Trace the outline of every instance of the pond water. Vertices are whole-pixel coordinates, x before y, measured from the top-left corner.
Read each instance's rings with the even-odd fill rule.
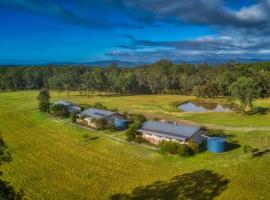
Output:
[[[184,112],[233,112],[233,110],[231,106],[229,105],[224,105],[213,102],[206,102],[200,101],[202,102],[187,102],[182,104],[177,107]]]

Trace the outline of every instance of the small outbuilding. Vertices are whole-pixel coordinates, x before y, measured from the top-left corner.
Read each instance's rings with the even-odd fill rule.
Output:
[[[182,124],[176,124],[165,122],[152,121],[148,121],[144,123],[143,123],[140,129],[138,129],[138,133],[145,139],[150,142],[154,144],[159,144],[162,140],[175,141],[182,143],[187,143],[188,141],[192,141],[198,144],[199,144],[203,143],[205,139],[204,134],[205,134],[204,130],[200,129],[200,127],[193,126]]]
[[[117,119],[125,119],[121,115],[115,112],[111,111],[94,108],[91,108],[87,109],[78,114],[77,113],[77,117],[76,121],[77,123],[89,126],[93,128],[97,128],[96,123],[97,120],[103,120],[108,124],[114,124],[114,121]]]
[[[73,113],[72,112],[78,113],[82,111],[82,107],[79,107],[81,106],[75,104],[72,102],[65,100],[60,100],[56,102],[55,101],[54,105],[61,105],[65,106],[68,110],[69,113]]]

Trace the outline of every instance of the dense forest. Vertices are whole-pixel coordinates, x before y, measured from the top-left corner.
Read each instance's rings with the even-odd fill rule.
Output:
[[[46,88],[57,90],[60,92],[79,91],[87,96],[90,91],[100,91],[124,94],[136,94],[143,93],[154,94],[158,93],[171,94],[192,94],[203,97],[230,96],[233,91],[231,89],[233,84],[245,77],[256,92],[256,97],[270,97],[270,63],[254,63],[250,64],[230,63],[222,64],[218,66],[212,66],[205,64],[196,65],[188,64],[175,64],[166,60],[162,60],[152,64],[131,68],[120,68],[113,64],[107,68],[97,67],[73,66],[65,66],[61,67],[52,65],[39,67],[28,66],[14,67],[0,67],[0,86],[1,90],[26,90]]]

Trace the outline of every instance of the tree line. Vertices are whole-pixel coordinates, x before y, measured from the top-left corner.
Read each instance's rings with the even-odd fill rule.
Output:
[[[178,65],[166,60],[162,60],[152,64],[131,68],[120,68],[113,64],[107,68],[97,67],[73,66],[65,66],[61,67],[52,65],[39,67],[31,66],[9,67],[0,67],[0,90],[28,90],[46,88],[60,91],[58,93],[66,92],[68,96],[70,91],[79,91],[85,95],[89,95],[91,91],[109,92],[113,93],[124,94],[191,94],[201,97],[232,96],[237,91],[237,80],[241,84],[248,82],[248,87],[252,85],[252,94],[256,97],[270,97],[270,63],[266,62],[262,63],[242,64],[233,62],[219,65],[214,67],[206,64],[191,64],[183,63]]]

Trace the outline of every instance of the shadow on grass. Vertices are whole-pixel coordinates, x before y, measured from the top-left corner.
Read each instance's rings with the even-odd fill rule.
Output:
[[[23,199],[23,191],[17,192],[16,191],[13,186],[12,186],[7,182],[1,179],[2,173],[0,170],[0,200],[19,200]],[[4,162],[7,163],[12,161],[12,159],[11,155],[8,150],[8,146],[5,143],[1,136],[1,131],[0,133],[0,167]]]
[[[91,138],[89,139],[91,140],[96,140],[100,137],[93,137]]]
[[[233,150],[241,147],[241,145],[234,141],[235,142],[227,142],[226,147],[226,151],[232,151]]]
[[[135,188],[131,194],[123,194],[119,193],[114,195],[109,198],[112,200],[147,200],[152,199],[167,200],[186,199],[207,200],[211,200],[220,195],[227,187],[229,180],[220,175],[208,170],[199,170],[194,172],[176,176],[167,182],[159,181],[147,186],[142,186]]]
[[[266,154],[270,153],[270,150],[268,149],[260,151],[258,151],[254,152],[252,155],[253,158],[258,157],[260,157]]]
[[[23,191],[17,192],[15,190],[8,182],[4,181],[1,178],[0,180],[0,199],[3,200],[19,200],[23,199],[24,194]]]

